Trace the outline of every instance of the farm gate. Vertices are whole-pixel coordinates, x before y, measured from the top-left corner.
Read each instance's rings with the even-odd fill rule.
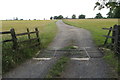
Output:
[[[32,45],[28,46],[31,47],[40,45],[39,31],[38,28],[35,28],[35,31],[32,32],[31,33],[27,27],[27,32],[16,34],[15,29],[13,28],[11,29],[9,30],[11,31],[8,31],[0,32],[1,36],[3,34],[10,34],[11,35],[11,39],[4,40],[1,42],[0,43],[12,42],[13,43],[12,47],[14,50],[18,48],[19,44],[33,41],[34,40],[36,40],[36,43]],[[23,36],[24,35],[28,35],[28,39],[27,40],[19,41],[18,40],[17,36],[18,37],[19,36]],[[36,34],[36,38],[31,38],[31,34]]]

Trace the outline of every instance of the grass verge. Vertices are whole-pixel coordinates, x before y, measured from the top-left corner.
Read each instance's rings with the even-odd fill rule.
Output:
[[[64,71],[66,64],[69,60],[69,58],[64,56],[65,57],[61,57],[53,67],[49,72],[49,74],[45,77],[48,78],[55,78],[60,77],[62,72]]]
[[[15,29],[16,33],[21,33],[26,32],[26,27],[29,27],[30,31],[33,30],[34,30],[35,27],[39,27],[38,28],[40,32],[39,36],[40,35],[41,44],[42,48],[46,48],[53,39],[55,36],[57,32],[57,28],[55,23],[56,21],[52,20],[48,20],[40,21],[42,20],[37,20],[35,21],[2,21],[3,24],[2,31],[6,31],[13,27]],[[12,44],[13,43],[9,42],[7,43],[2,44],[2,72],[3,74],[9,71],[22,63],[26,60],[32,58],[40,49],[36,46],[32,48],[27,47],[31,45],[29,44],[33,44],[31,43],[27,43],[19,45],[25,48],[22,48],[17,50],[13,50],[12,48]],[[27,39],[27,36],[23,36],[21,37],[17,37],[18,39],[18,41]],[[6,39],[10,39],[10,35],[4,35],[2,36],[3,40]],[[35,35],[31,35],[33,39],[35,36]]]
[[[112,68],[113,66],[116,71],[120,70],[118,68],[118,57],[115,56],[114,52],[109,49],[105,48],[103,48],[103,50],[105,54],[105,56],[103,57],[107,62],[108,63],[112,65]]]

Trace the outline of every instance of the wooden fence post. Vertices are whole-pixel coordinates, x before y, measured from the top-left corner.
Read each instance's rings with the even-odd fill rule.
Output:
[[[112,32],[112,27],[110,27],[110,29],[107,35],[108,36],[110,36],[111,30]],[[104,43],[104,47],[105,46],[107,42],[109,37],[106,37],[106,39]]]
[[[35,28],[36,34],[36,35],[38,39],[37,39],[40,44],[41,44],[39,37],[39,32],[38,28]]]
[[[31,39],[30,35],[29,28],[27,28],[28,36],[29,41]]]
[[[13,44],[13,49],[17,49],[18,46],[17,39],[14,28],[12,28],[11,30],[10,28],[12,38]]]
[[[115,25],[113,26],[112,37],[113,37],[112,40],[112,44],[114,44],[115,40],[116,31],[117,25]]]
[[[118,53],[118,33],[119,35],[118,25],[115,25],[114,28],[115,32],[114,35],[115,33],[114,38],[114,49],[115,53]]]

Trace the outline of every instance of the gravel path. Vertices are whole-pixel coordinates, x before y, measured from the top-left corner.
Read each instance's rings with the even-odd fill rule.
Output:
[[[84,48],[88,51],[95,51],[93,52],[88,53],[90,57],[91,57],[89,61],[71,60],[69,61],[68,65],[67,65],[65,70],[61,76],[63,78],[110,78],[117,77],[117,76],[114,70],[107,64],[105,62],[102,58],[102,54],[99,51],[95,46],[91,38],[91,36],[90,32],[84,29],[80,28],[78,28],[64,24],[60,19],[57,23],[56,23],[59,30],[59,31],[54,40],[48,47],[48,49],[53,50],[58,50],[67,46],[75,45],[79,47],[79,49],[84,49]],[[45,77],[49,70],[59,57],[63,55],[61,54],[58,56],[53,57],[54,53],[50,53],[52,54],[48,56],[52,59],[48,60],[44,60],[42,61],[36,60],[30,59],[32,60],[27,61],[15,69],[3,76],[3,77],[8,78],[41,78]],[[70,57],[72,58],[79,57],[74,55]],[[37,57],[39,58],[42,56],[40,55]],[[45,53],[43,54],[47,55],[49,54]],[[86,53],[87,52],[83,53],[86,54]]]

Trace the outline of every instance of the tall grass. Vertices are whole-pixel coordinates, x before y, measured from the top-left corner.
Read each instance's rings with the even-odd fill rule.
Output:
[[[55,36],[57,32],[57,28],[55,22],[57,21],[51,20],[35,20],[31,21],[2,21],[2,31],[7,31],[11,29],[12,28],[14,28],[16,32],[17,33],[21,33],[26,32],[26,28],[29,28],[31,32],[32,30],[33,32],[34,28],[38,27],[36,28],[38,28],[40,32],[39,32],[41,43],[42,48],[46,48],[53,39]],[[36,54],[36,52],[40,50],[40,48],[36,46],[32,48],[27,47],[34,43],[34,40],[33,43],[27,43],[19,45],[19,47],[23,47],[25,48],[21,48],[17,50],[13,50],[12,47],[12,42],[4,43],[2,46],[2,66],[3,74],[7,72],[11,69],[14,68],[23,62],[27,59],[31,58],[32,57]],[[27,36],[20,36],[22,37],[17,37],[18,39],[18,41],[25,40],[27,39]],[[3,35],[3,40],[5,39],[9,39],[11,38],[10,35]],[[30,36],[35,37],[37,36],[33,34],[33,35]]]

